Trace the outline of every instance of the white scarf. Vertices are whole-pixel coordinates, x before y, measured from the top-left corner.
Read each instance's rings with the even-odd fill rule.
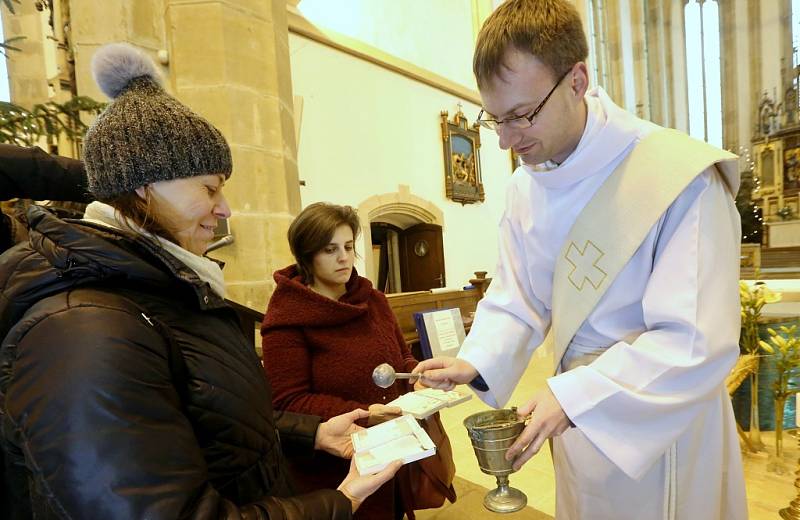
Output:
[[[225,299],[226,291],[223,273],[219,265],[210,259],[197,255],[164,238],[154,235],[136,225],[135,223],[122,220],[115,209],[111,205],[96,201],[89,204],[86,208],[83,220],[120,230],[129,229],[157,241],[166,251],[195,272],[199,278],[208,283],[213,291]]]

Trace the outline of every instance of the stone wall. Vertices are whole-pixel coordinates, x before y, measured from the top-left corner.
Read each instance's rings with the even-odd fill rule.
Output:
[[[70,0],[78,93],[103,99],[90,74],[91,55],[100,45],[115,41],[126,41],[146,51],[158,62],[160,53],[168,58],[161,66],[166,89],[220,129],[231,145],[235,172],[224,190],[233,212],[229,226],[236,239],[234,244],[216,251],[211,255],[226,262],[225,275],[230,299],[259,310],[265,307],[273,285],[271,273],[292,261],[285,235],[289,224],[300,208],[286,14],[286,3],[282,0],[116,0],[112,2],[98,2],[91,0]]]
[[[24,37],[24,39],[14,42],[14,46],[20,49],[20,52],[10,52],[7,62],[8,67],[10,95],[14,103],[29,109],[35,104],[47,102],[50,98],[48,79],[55,75],[53,56],[46,55],[48,47],[45,43],[48,28],[46,15],[36,10],[34,2],[24,2],[14,5],[16,14],[12,16],[5,6],[2,6],[4,38],[8,40],[17,37]],[[52,62],[48,68],[48,60]]]

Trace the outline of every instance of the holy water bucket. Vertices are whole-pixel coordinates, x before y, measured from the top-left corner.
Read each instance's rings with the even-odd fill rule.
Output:
[[[525,427],[524,420],[518,417],[516,408],[480,412],[467,417],[463,423],[469,434],[481,471],[487,474],[494,475],[497,481],[497,488],[488,492],[484,499],[484,506],[491,511],[499,513],[508,513],[518,511],[527,505],[527,496],[519,490],[509,486],[509,475],[514,472],[511,461],[505,461],[505,455],[508,449],[515,441]]]

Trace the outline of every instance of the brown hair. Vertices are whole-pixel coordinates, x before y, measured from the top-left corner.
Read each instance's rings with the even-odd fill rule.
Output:
[[[343,225],[349,226],[355,239],[360,231],[360,222],[356,210],[350,206],[344,206],[321,202],[308,205],[294,220],[289,227],[287,235],[291,251],[295,259],[298,271],[307,285],[313,283],[313,257],[322,249],[329,244],[337,228]]]
[[[133,231],[134,229],[129,225],[132,223],[150,233],[168,240],[180,246],[180,244],[173,234],[158,217],[158,210],[154,199],[150,196],[150,192],[145,187],[146,199],[141,198],[136,192],[129,192],[112,199],[108,202],[129,226]]]
[[[532,54],[550,68],[555,76],[560,76],[576,63],[587,60],[588,52],[588,45],[579,14],[575,7],[567,0],[508,0],[502,4],[487,18],[478,36],[473,61],[473,70],[479,87],[483,86],[496,76],[503,67],[506,53],[509,49],[514,49]]]

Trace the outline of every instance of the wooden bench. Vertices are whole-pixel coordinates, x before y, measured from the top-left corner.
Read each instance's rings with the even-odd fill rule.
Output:
[[[405,340],[416,357],[420,360],[419,343],[419,338],[413,316],[415,312],[452,308],[459,308],[464,322],[465,330],[469,331],[473,315],[478,303],[483,296],[491,280],[485,278],[486,272],[476,272],[476,278],[469,280],[470,285],[474,288],[449,291],[436,290],[405,293],[386,294],[387,299],[397,319]]]

